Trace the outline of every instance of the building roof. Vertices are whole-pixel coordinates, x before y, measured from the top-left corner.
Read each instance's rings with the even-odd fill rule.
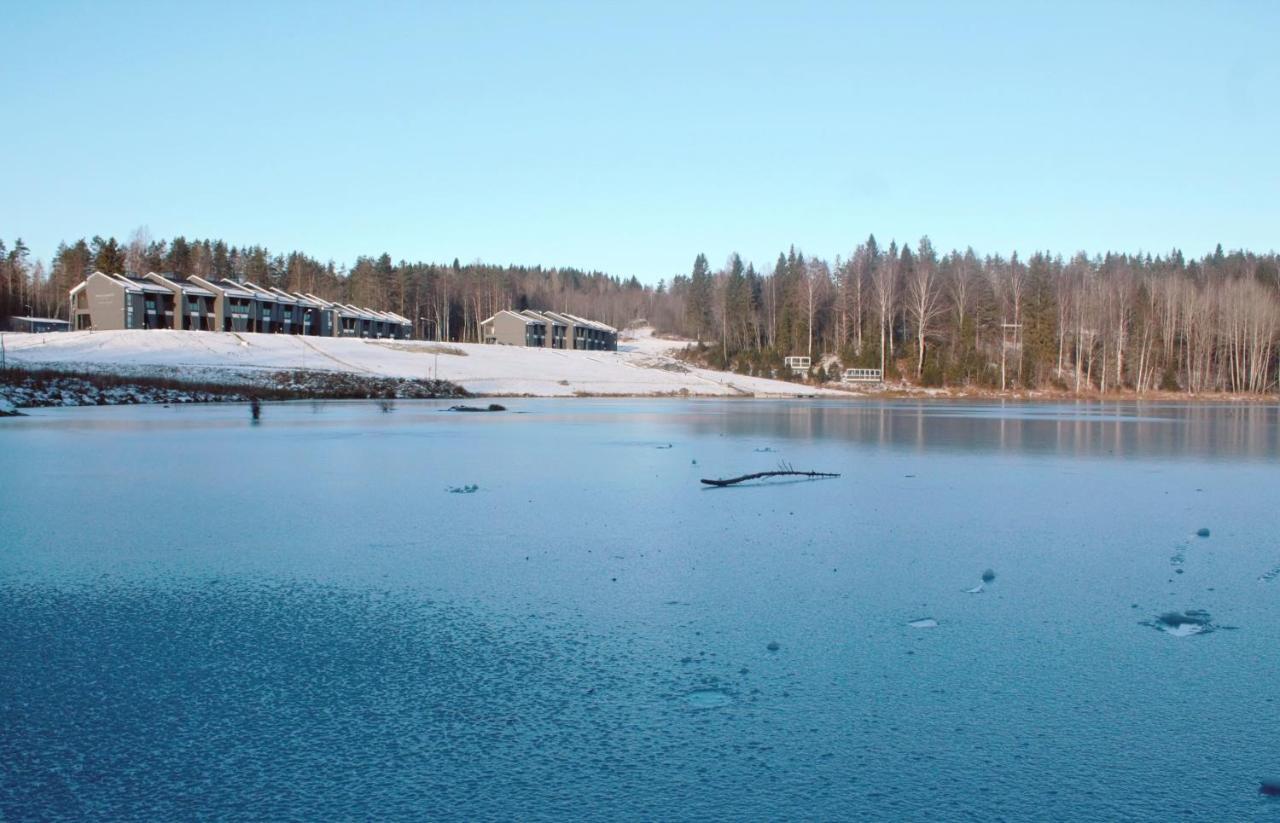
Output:
[[[301,293],[294,293],[280,292],[288,295],[294,299],[301,305],[313,308],[322,308],[325,304],[317,298],[313,298]]]
[[[242,287],[251,292],[253,297],[261,301],[279,302],[278,296],[272,292],[253,283],[248,281],[243,281]]]
[[[618,329],[598,321],[590,320],[578,317],[574,315],[568,315],[575,319],[583,322],[597,329],[609,333],[616,334]]]
[[[56,318],[37,317],[29,316],[12,316],[8,319],[23,321],[45,323],[50,323],[70,325],[69,321]]]
[[[543,313],[526,309],[521,313],[538,321],[551,323],[553,325],[558,325],[567,327],[567,322],[562,319],[557,318],[550,313]]]
[[[103,275],[120,283],[125,286],[127,290],[135,293],[139,292],[156,293],[168,295],[173,295],[173,290],[152,281],[117,274],[113,275]]]
[[[539,321],[533,319],[517,312],[510,310],[502,310],[482,322],[482,324],[492,323],[499,315],[509,315],[529,325]]]
[[[371,311],[349,304],[341,304],[344,309],[363,320],[371,320],[376,319]]]
[[[214,297],[215,294],[202,286],[187,279],[170,275],[166,276],[151,271],[145,277],[153,282],[175,288],[185,294],[197,296]]]
[[[225,296],[241,299],[251,299],[254,295],[242,288],[238,282],[226,278],[216,281],[209,280],[193,274],[189,279],[216,292],[220,292]]]
[[[544,312],[547,316],[558,318],[568,324],[589,328],[609,333],[616,333],[616,329],[600,322],[583,318],[566,312]]]
[[[405,325],[412,325],[412,321],[394,312],[388,311],[380,311],[381,316],[388,321],[393,323]]]
[[[279,302],[287,302],[296,304],[300,302],[298,297],[275,287],[271,287],[267,290],[271,293],[274,294]]]

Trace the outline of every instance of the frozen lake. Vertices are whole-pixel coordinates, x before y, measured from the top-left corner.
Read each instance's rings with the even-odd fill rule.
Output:
[[[823,402],[523,400],[501,414],[447,414],[434,402],[268,404],[257,426],[244,406],[49,409],[0,423],[0,819],[83,817],[98,819],[497,819],[1280,820],[1280,801],[1259,796],[1259,779],[1280,773],[1280,424],[1276,406],[927,404]],[[770,469],[782,461],[842,478],[709,489],[697,481]]]

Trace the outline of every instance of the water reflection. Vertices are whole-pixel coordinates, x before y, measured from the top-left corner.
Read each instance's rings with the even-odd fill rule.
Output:
[[[813,404],[755,407],[738,405],[722,416],[689,416],[688,425],[697,434],[721,432],[740,437],[815,440],[836,439],[879,447],[923,451],[941,450],[1051,453],[1065,456],[1172,457],[1274,459],[1280,455],[1280,416],[1276,405],[1166,404],[1155,405],[1085,404],[1033,406],[1023,405],[967,405],[939,403],[841,404]]]

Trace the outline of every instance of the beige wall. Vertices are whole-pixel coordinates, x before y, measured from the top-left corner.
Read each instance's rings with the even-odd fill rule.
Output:
[[[526,345],[526,324],[523,318],[505,313],[499,313],[494,317],[490,327],[492,331],[485,335],[496,338],[495,343],[522,346]]]
[[[87,302],[93,328],[101,330],[118,330],[125,329],[125,308],[124,301],[127,291],[123,285],[101,274],[95,273],[88,278],[83,294],[87,295]]]

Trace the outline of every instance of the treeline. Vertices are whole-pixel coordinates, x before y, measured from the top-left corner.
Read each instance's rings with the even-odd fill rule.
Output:
[[[47,268],[19,241],[0,245],[0,313],[67,317],[67,290],[95,269],[114,272],[159,272],[243,280],[399,313],[414,320],[423,336],[458,342],[477,341],[480,321],[501,309],[546,308],[599,319],[619,328],[644,317],[659,330],[697,339],[701,357],[714,366],[752,374],[779,375],[786,355],[809,355],[817,379],[832,379],[845,367],[868,367],[921,384],[1009,388],[1058,388],[1082,392],[1113,389],[1261,393],[1276,390],[1280,370],[1280,263],[1276,255],[1221,250],[1194,261],[1175,251],[1165,255],[1055,256],[978,256],[972,249],[939,253],[925,237],[914,246],[880,245],[872,235],[846,258],[829,262],[792,250],[779,256],[771,271],[758,272],[735,254],[717,271],[699,254],[691,272],[647,288],[635,280],[575,269],[393,261],[389,254],[361,257],[349,269],[296,252],[280,255],[260,246],[233,246],[221,240],[154,240],[140,229],[124,244],[102,236],[60,245]]]
[[[127,243],[100,237],[59,245],[47,269],[41,261],[32,262],[29,249],[18,239],[11,248],[0,242],[0,317],[15,314],[68,318],[68,290],[95,270],[116,273],[156,272],[250,281],[295,292],[307,292],[330,300],[396,312],[415,321],[419,335],[459,342],[479,340],[479,322],[503,308],[539,308],[565,311],[598,319],[618,327],[643,314],[654,293],[637,282],[578,269],[464,264],[455,259],[451,264],[393,261],[388,254],[359,258],[349,270],[298,252],[276,254],[261,246],[233,246],[222,240],[176,238],[156,241],[139,229]]]
[[[976,255],[971,249],[940,254],[925,237],[915,246],[880,246],[872,235],[847,258],[829,263],[794,250],[780,255],[771,273],[759,274],[734,255],[716,272],[700,254],[690,275],[673,279],[666,304],[652,316],[665,330],[699,339],[703,358],[717,367],[758,374],[779,373],[784,355],[810,355],[816,379],[832,379],[842,367],[883,368],[887,378],[906,377],[925,386],[962,385],[998,388],[1049,388],[1103,392],[1114,389],[1260,393],[1276,389],[1280,327],[1280,262],[1275,255],[1217,251],[1199,260],[1187,260],[1177,250],[1165,256],[1112,254],[1069,258],[1039,252],[1029,258]]]

